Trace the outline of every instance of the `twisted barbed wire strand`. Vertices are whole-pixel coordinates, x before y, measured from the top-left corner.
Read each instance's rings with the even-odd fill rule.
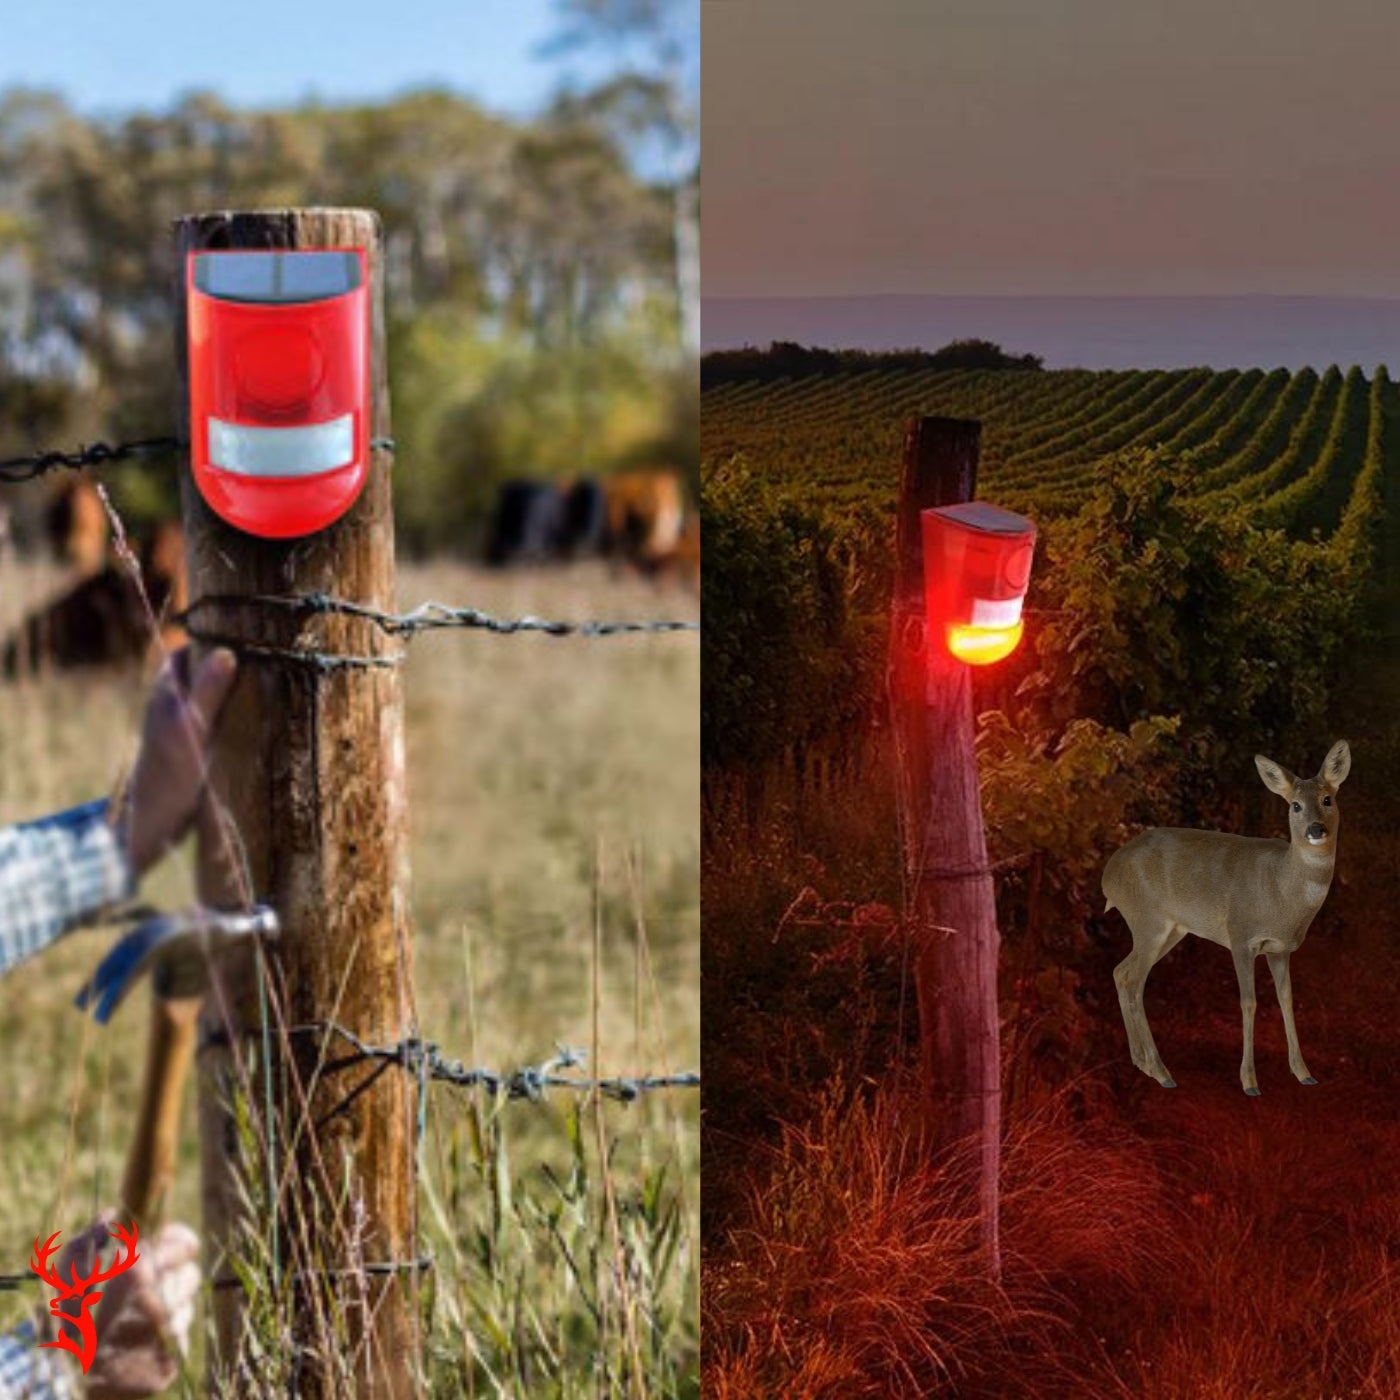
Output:
[[[536,632],[554,636],[604,637],[625,634],[699,632],[702,624],[697,620],[550,620],[531,615],[505,619],[471,606],[458,607],[430,600],[405,613],[392,613],[316,591],[304,595],[206,595],[196,600],[174,619],[197,638],[204,639],[191,621],[201,608],[239,606],[268,609],[309,616],[336,615],[363,619],[390,637],[411,637],[421,632],[451,629],[483,630],[500,635]]]
[[[114,445],[101,441],[88,445],[81,445],[73,452],[52,450],[0,460],[0,483],[16,484],[26,482],[59,470],[77,470],[138,457],[164,456],[179,450],[184,445],[176,438],[167,437],[137,440]]]
[[[99,441],[89,445],[80,444],[76,451],[47,450],[0,460],[0,484],[20,484],[60,470],[78,470],[134,458],[162,456],[185,450],[189,445],[176,437],[159,437],[114,444]],[[396,445],[393,438],[377,437],[370,440],[369,446],[372,451],[394,453]]]

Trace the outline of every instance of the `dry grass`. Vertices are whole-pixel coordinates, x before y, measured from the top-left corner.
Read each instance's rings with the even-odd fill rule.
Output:
[[[913,1103],[893,1087],[852,1092],[838,1083],[827,1088],[809,1125],[787,1128],[750,1180],[748,1218],[706,1261],[706,1393],[746,1400],[762,1397],[921,1397],[936,1393],[997,1396],[1093,1395],[1126,1397],[1132,1393],[1091,1329],[1083,1327],[1075,1299],[1160,1285],[1178,1254],[1163,1206],[1162,1173],[1138,1155],[1126,1135],[1083,1130],[1055,1102],[1008,1133],[1002,1164],[1002,1282],[993,1285],[983,1264],[975,1199],[952,1165],[921,1162]]]
[[[466,1061],[508,1067],[545,1058],[559,1041],[588,1047],[592,1034],[592,931],[595,876],[601,880],[601,1070],[611,1073],[699,1066],[698,647],[691,636],[577,641],[453,634],[419,638],[406,677],[417,996],[423,1032]],[[444,1089],[436,1093],[425,1150],[423,1222],[439,1261],[428,1365],[435,1395],[582,1396],[634,1393],[623,1354],[626,1309],[638,1323],[647,1394],[695,1395],[698,1382],[698,1106],[687,1092],[606,1108],[601,1134],[567,1102],[497,1106]],[[20,1271],[35,1231],[76,1228],[116,1190],[145,1046],[140,998],[100,1034],[73,1011],[70,1000],[111,934],[77,933],[0,983],[0,1046],[10,1070],[0,1108],[0,1270]],[[110,791],[132,754],[144,687],[139,677],[103,677],[0,684],[0,822],[23,819]],[[402,569],[399,601],[470,602],[494,611],[577,616],[695,615],[694,599],[591,568],[503,577],[446,564]],[[56,585],[51,570],[0,564],[0,627]],[[169,908],[188,902],[192,886],[188,852],[178,853],[148,882],[142,897]],[[197,1220],[197,1146],[188,1114],[174,1212]]]

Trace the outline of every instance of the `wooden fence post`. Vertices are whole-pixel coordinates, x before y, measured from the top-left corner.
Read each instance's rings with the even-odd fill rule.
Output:
[[[970,670],[929,634],[926,616],[920,511],[967,501],[974,496],[981,423],[933,417],[910,420],[906,435],[897,517],[897,564],[888,662],[905,878],[905,914],[916,942],[915,971],[921,1031],[921,1064],[929,1133],[945,1153],[959,1145],[978,1175],[986,1256],[992,1273],[999,1276],[998,1181],[1000,1151],[1000,1058],[997,984],[998,936],[993,886],[987,860],[976,760]]]
[[[296,1360],[297,1395],[392,1400],[421,1394],[417,1328],[416,1091],[411,1074],[391,1067],[347,1105],[344,1100],[375,1065],[315,1073],[324,1046],[320,1035],[287,1034],[287,1028],[336,1021],[369,1042],[388,1045],[416,1032],[411,985],[402,704],[396,645],[361,619],[308,616],[237,602],[202,607],[195,618],[198,630],[274,651],[307,646],[384,663],[321,669],[290,657],[244,651],[211,758],[211,784],[238,835],[235,852],[204,824],[199,853],[200,898],[214,906],[242,906],[251,898],[272,904],[281,921],[281,937],[268,951],[269,979],[258,979],[255,959],[228,960],[204,1004],[200,1064],[203,1209],[218,1338],[212,1369],[217,1394],[265,1393],[268,1376],[251,1372],[240,1338],[245,1299],[230,1258],[255,1256],[282,1281],[281,1307]],[[390,611],[395,605],[392,461],[376,448],[364,494],[339,523],[308,538],[270,542],[225,525],[205,504],[185,467],[181,480],[190,598],[327,593]],[[380,232],[378,216],[365,210],[292,209],[257,213],[221,212],[182,217],[175,226],[179,424],[188,441],[185,268],[189,253],[200,250],[341,247],[366,248],[372,305],[371,438],[389,435]],[[263,998],[270,1002],[270,1038],[259,1036]],[[346,1054],[345,1043],[325,1041],[325,1060]],[[264,1138],[249,1152],[249,1118]]]

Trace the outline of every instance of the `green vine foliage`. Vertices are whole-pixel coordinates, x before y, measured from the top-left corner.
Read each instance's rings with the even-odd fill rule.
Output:
[[[1324,738],[1327,700],[1337,661],[1356,628],[1354,554],[1323,542],[1293,540],[1281,530],[1258,529],[1245,510],[1219,515],[1192,499],[1195,464],[1189,456],[1170,458],[1158,450],[1137,450],[1101,463],[1099,485],[1078,515],[1048,522],[1033,602],[1044,611],[1032,636],[1038,666],[1019,686],[1019,697],[1048,729],[1060,730],[1076,718],[1092,718],[1119,731],[1155,715],[1171,715],[1225,784],[1246,781],[1254,752],[1298,752]]]
[[[740,458],[704,472],[702,517],[706,560],[702,583],[702,610],[715,623],[704,632],[702,681],[703,759],[706,766],[761,765],[779,760],[787,751],[846,730],[866,717],[887,640],[878,564],[889,554],[875,538],[882,525],[857,511],[837,511],[808,504],[797,490],[767,486]]]
[[[1097,892],[1105,852],[1113,850],[1173,808],[1175,775],[1170,743],[1179,734],[1180,720],[1159,716],[1134,722],[1127,732],[1116,731],[1090,719],[1074,720],[1059,737],[1018,728],[1007,715],[994,710],[979,717],[978,752],[984,815],[992,861],[1004,861],[1032,852],[1045,852],[1054,858],[1043,874],[1048,886],[1072,894],[1076,912],[1085,915],[1102,910],[1102,898]]]
[[[1245,507],[1223,513],[1201,501],[1193,456],[1133,448],[1097,464],[1095,488],[1077,514],[1044,519],[1032,586],[1027,654],[1007,664],[1020,683],[997,703],[1029,729],[1056,735],[1084,717],[1118,732],[1159,714],[1179,719],[1183,757],[1215,770],[1223,786],[1251,782],[1254,752],[1298,753],[1325,741],[1329,690],[1341,654],[1360,634],[1360,601],[1369,571],[1373,520],[1351,509],[1330,539],[1296,540],[1280,529],[1260,528]],[[705,610],[716,623],[706,633],[703,683],[704,759],[707,766],[762,765],[805,745],[847,737],[881,714],[892,544],[888,513],[850,503],[816,504],[791,484],[773,485],[738,457],[705,469]],[[1375,501],[1374,470],[1357,482],[1357,499]]]

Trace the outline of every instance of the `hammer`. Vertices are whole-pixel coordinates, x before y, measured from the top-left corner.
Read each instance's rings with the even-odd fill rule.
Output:
[[[250,938],[276,938],[279,928],[274,910],[261,904],[243,912],[219,911],[202,907],[147,918],[117,942],[75,999],[79,1009],[92,1009],[96,1020],[104,1025],[144,972],[151,972],[152,1012],[141,1104],[121,1188],[122,1212],[144,1225],[158,1212],[173,1179],[182,1093],[194,1053],[198,1014],[207,985],[208,963],[221,952]]]

